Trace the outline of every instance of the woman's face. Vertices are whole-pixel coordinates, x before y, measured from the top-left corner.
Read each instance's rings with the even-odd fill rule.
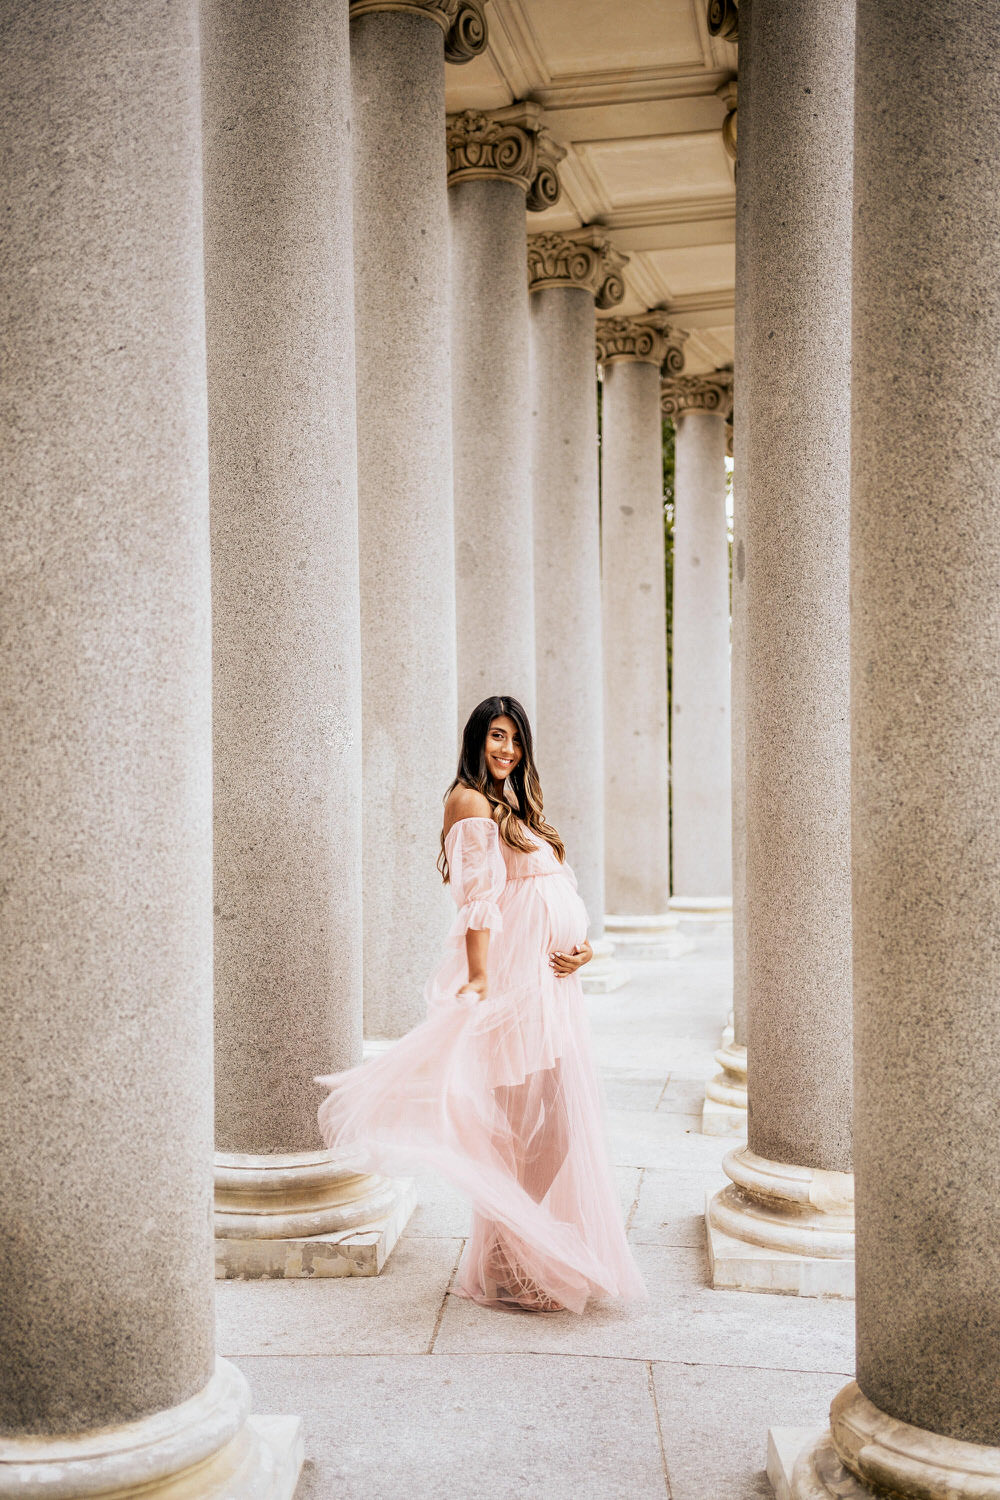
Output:
[[[523,749],[519,733],[513,720],[504,714],[492,720],[486,738],[485,752],[488,772],[496,783],[502,783],[523,758]]]

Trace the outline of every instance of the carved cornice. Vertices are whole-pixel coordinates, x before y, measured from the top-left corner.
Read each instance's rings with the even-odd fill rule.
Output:
[[[529,287],[532,292],[551,287],[579,287],[591,292],[598,308],[608,309],[620,303],[624,295],[623,267],[628,263],[628,257],[617,251],[598,226],[587,226],[570,234],[551,232],[528,236],[528,259]]]
[[[707,22],[710,35],[734,43],[738,43],[738,0],[708,0],[707,13]]]
[[[723,98],[727,106],[727,112],[721,130],[723,142],[726,152],[733,160],[737,160],[738,92],[737,78],[733,77],[716,91],[719,96]]]
[[[484,12],[486,0],[350,0],[350,15],[352,19],[367,14],[382,12],[420,13],[436,20],[445,33],[445,60],[454,64],[466,63],[484,51],[488,38],[488,30]]]
[[[544,127],[542,107],[531,101],[524,101],[489,113],[470,110],[447,117],[448,185],[462,181],[496,177],[515,183],[525,191],[528,210],[541,211],[555,204],[561,194],[557,166],[566,154],[565,148],[557,144]]]
[[[654,364],[666,373],[677,374],[683,368],[684,358],[683,344],[689,336],[688,331],[671,326],[667,312],[653,310],[646,313],[630,317],[615,316],[598,320],[596,330],[597,362],[602,365],[624,362],[644,362]]]
[[[675,421],[690,412],[706,412],[720,415],[728,422],[731,418],[733,406],[733,369],[726,368],[702,375],[679,376],[665,380],[661,387],[661,407],[663,414]]]

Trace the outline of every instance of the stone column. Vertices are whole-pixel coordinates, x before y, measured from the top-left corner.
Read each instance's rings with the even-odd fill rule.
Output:
[[[858,1305],[857,1376],[833,1401],[830,1432],[796,1466],[794,1493],[801,1497],[892,1495],[990,1497],[1000,1494],[1000,1310],[999,1169],[995,1120],[1000,1074],[997,1016],[1000,912],[1000,543],[996,512],[1000,498],[1000,274],[994,249],[1000,166],[995,149],[1000,93],[1000,32],[991,13],[948,6],[925,0],[860,0],[857,11],[852,510],[852,752]]]
[[[389,1184],[339,1168],[317,1135],[315,1075],[361,1062],[361,658],[357,528],[348,14],[319,0],[278,9],[262,0],[208,0],[202,9],[206,291],[213,565],[217,1270],[220,1275],[338,1274],[377,1268],[398,1234],[400,1211]],[[366,1225],[361,1244],[348,1231]]]
[[[741,101],[741,163],[749,163],[752,190],[742,201],[745,262],[754,266],[743,323],[746,629],[746,853],[749,1145],[725,1159],[733,1184],[712,1202],[708,1225],[715,1284],[845,1295],[852,1294],[851,1053],[847,560],[848,521],[853,3],[804,8],[790,0],[754,0],[750,19],[753,87]]]
[[[459,726],[482,698],[500,692],[518,697],[533,719],[535,708],[534,579],[532,533],[528,294],[524,271],[526,250],[525,206],[538,211],[554,205],[560,193],[556,165],[565,153],[543,129],[541,106],[527,101],[487,115],[473,110],[448,118],[448,143],[452,264],[452,350],[457,640]],[[497,599],[503,599],[503,625],[498,630]]]
[[[725,502],[726,421],[732,410],[732,371],[720,370],[709,376],[670,377],[663,386],[662,411],[675,425],[675,518],[674,525],[671,774],[672,908],[692,916],[728,915],[731,908],[731,784],[729,554]]]
[[[448,210],[444,88],[446,59],[462,62],[482,49],[486,40],[481,5],[466,0],[351,0],[359,508],[362,640],[364,989],[366,1030],[374,1036],[397,1036],[424,1018],[423,989],[449,923],[450,903],[435,868],[442,822],[442,798],[457,766],[457,709]]]
[[[626,261],[599,230],[588,228],[570,235],[546,233],[528,237],[528,261],[531,296],[532,422],[538,758],[548,814],[562,835],[590,917],[591,942],[602,937],[604,916],[604,782],[600,551],[594,306],[609,310],[624,297],[621,271]],[[588,984],[610,982],[611,973],[592,966]]]
[[[0,811],[4,857],[0,1162],[6,1223],[0,1265],[0,1489],[5,1496],[290,1495],[292,1484],[278,1484],[278,1457],[246,1422],[248,1387],[235,1367],[215,1360],[210,1248],[212,1068],[210,581],[203,300],[198,11],[195,3],[102,7],[17,0],[5,8],[1,87],[5,221],[3,408],[6,421]]]
[[[738,78],[728,85],[729,110],[722,131],[726,151],[735,158],[736,204],[735,281],[735,345],[733,405],[728,426],[727,451],[733,458],[733,534],[730,578],[730,710],[731,726],[733,978],[732,1022],[715,1057],[721,1071],[707,1083],[701,1123],[704,1134],[746,1134],[747,1123],[747,972],[745,721],[746,673],[746,487],[747,473],[744,406],[745,323],[752,269],[745,248],[751,162],[739,159],[738,100],[751,98],[749,25],[751,0],[743,0],[744,34],[739,45]],[[729,8],[714,1],[709,5],[709,27],[714,33],[735,42],[738,19]]]
[[[599,319],[597,326],[597,357],[603,372],[601,467],[602,475],[601,538],[603,617],[605,740],[606,897],[608,931],[622,945],[648,943],[664,936],[677,920],[669,915],[669,759],[667,725],[664,528],[660,370],[682,368],[685,333],[671,329],[666,313],[652,311],[639,317]]]

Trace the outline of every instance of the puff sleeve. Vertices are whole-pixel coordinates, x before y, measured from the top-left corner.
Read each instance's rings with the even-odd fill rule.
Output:
[[[501,931],[503,926],[498,900],[506,882],[506,867],[499,844],[499,832],[496,824],[489,818],[472,817],[459,820],[450,829],[445,841],[445,853],[448,861],[451,892],[459,911],[448,937],[452,939],[461,938],[469,930]]]

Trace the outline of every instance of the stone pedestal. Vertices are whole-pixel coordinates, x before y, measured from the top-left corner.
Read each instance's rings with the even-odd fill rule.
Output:
[[[531,448],[528,295],[524,269],[526,250],[525,204],[540,211],[558,200],[557,163],[564,153],[543,130],[539,105],[524,102],[489,114],[471,110],[448,118],[448,146],[452,289],[452,371],[458,687],[459,726],[482,698],[508,693],[521,701],[533,722],[535,711],[534,575],[532,545]],[[498,600],[502,600],[502,625],[498,625]]]
[[[457,62],[486,45],[480,7],[415,0],[385,8],[382,0],[353,0],[351,7],[356,342],[362,654],[364,984],[366,1032],[396,1037],[424,1018],[423,988],[450,921],[451,903],[435,869],[441,829],[441,798],[457,766],[457,701],[447,160],[444,91],[445,55]]]
[[[1000,278],[994,244],[1000,165],[994,149],[1000,76],[1000,33],[979,14],[950,10],[943,35],[940,7],[929,0],[903,6],[864,0],[857,6],[856,215],[853,312],[852,627],[852,758],[858,1306],[857,1378],[832,1401],[829,1431],[796,1460],[791,1491],[799,1500],[884,1495],[982,1500],[1000,1495],[998,1156],[994,1115],[1000,1080],[997,1016],[1000,912],[1000,602],[1000,441]]]
[[[6,1012],[0,1059],[0,1173],[6,1229],[0,1262],[0,1492],[9,1497],[176,1495],[290,1497],[295,1477],[247,1421],[248,1386],[235,1367],[215,1364],[211,1269],[212,1029],[211,667],[208,481],[202,267],[202,194],[198,8],[192,3],[102,7],[31,2],[6,6],[2,58],[5,232],[5,494],[0,811],[4,848],[4,918],[0,935],[0,983]]]
[[[207,341],[212,518],[215,888],[217,1231],[228,1245],[230,1153],[239,1153],[244,1179],[259,1181],[260,1202],[245,1188],[238,1254],[275,1261],[283,1234],[298,1240],[304,1228],[278,1228],[268,1206],[275,1177],[301,1179],[295,1191],[317,1234],[343,1230],[342,1171],[319,1147],[314,1076],[361,1061],[361,806],[346,790],[361,785],[361,654],[358,562],[348,15],[315,0],[285,10],[256,0],[207,0],[202,13]],[[386,1215],[385,1184],[369,1179],[366,1220]],[[356,1179],[347,1200],[355,1222],[363,1197]]]
[[[600,557],[594,305],[611,308],[625,293],[620,272],[625,261],[598,230],[582,230],[571,236],[550,233],[528,236],[531,335],[532,450],[537,691],[536,744],[546,812],[562,836],[590,917],[592,939],[602,936],[604,912],[604,783]]]
[[[707,1200],[706,1223],[712,1285],[719,1288],[788,1293],[797,1295],[850,1297],[854,1296],[854,1262],[853,1179],[850,1173],[826,1172],[766,1161],[745,1146],[727,1154],[722,1165],[732,1184]]]
[[[727,1028],[722,1048],[713,1055],[721,1070],[705,1085],[706,1096],[702,1111],[702,1133],[721,1136],[734,1134],[745,1135],[747,1128],[747,1047],[735,1041],[731,1033],[731,1028]]]
[[[635,318],[610,317],[597,322],[597,358],[603,372],[601,469],[602,473],[601,569],[602,573],[605,733],[605,878],[607,910],[616,917],[651,917],[666,911],[669,894],[669,763],[667,725],[662,428],[659,404],[659,373],[665,363],[678,370],[683,362],[683,335],[671,330],[665,313],[654,312]]]
[[[762,1221],[769,1226],[768,1244],[804,1261],[798,1268],[780,1259],[785,1290],[847,1293],[850,1279],[851,1005],[847,555],[849,508],[851,200],[853,5],[847,0],[817,8],[782,0],[754,0],[749,17],[753,88],[740,101],[740,176],[748,172],[742,246],[745,264],[753,266],[743,308],[742,416],[745,487],[746,686],[745,690],[746,854],[749,1158],[765,1167],[741,1174],[714,1204],[709,1226],[750,1248],[739,1258],[757,1263]],[[774,1214],[788,1216],[789,1239],[772,1234]],[[803,1233],[804,1201],[809,1203],[809,1233]],[[717,1273],[726,1258],[715,1245]],[[839,1183],[831,1201],[823,1185]]]
[[[688,910],[696,916],[721,909],[731,913],[731,802],[729,560],[725,499],[726,421],[732,410],[732,371],[719,371],[709,377],[670,375],[663,385],[662,410],[675,423],[675,498],[673,576],[671,779],[672,909]]]

